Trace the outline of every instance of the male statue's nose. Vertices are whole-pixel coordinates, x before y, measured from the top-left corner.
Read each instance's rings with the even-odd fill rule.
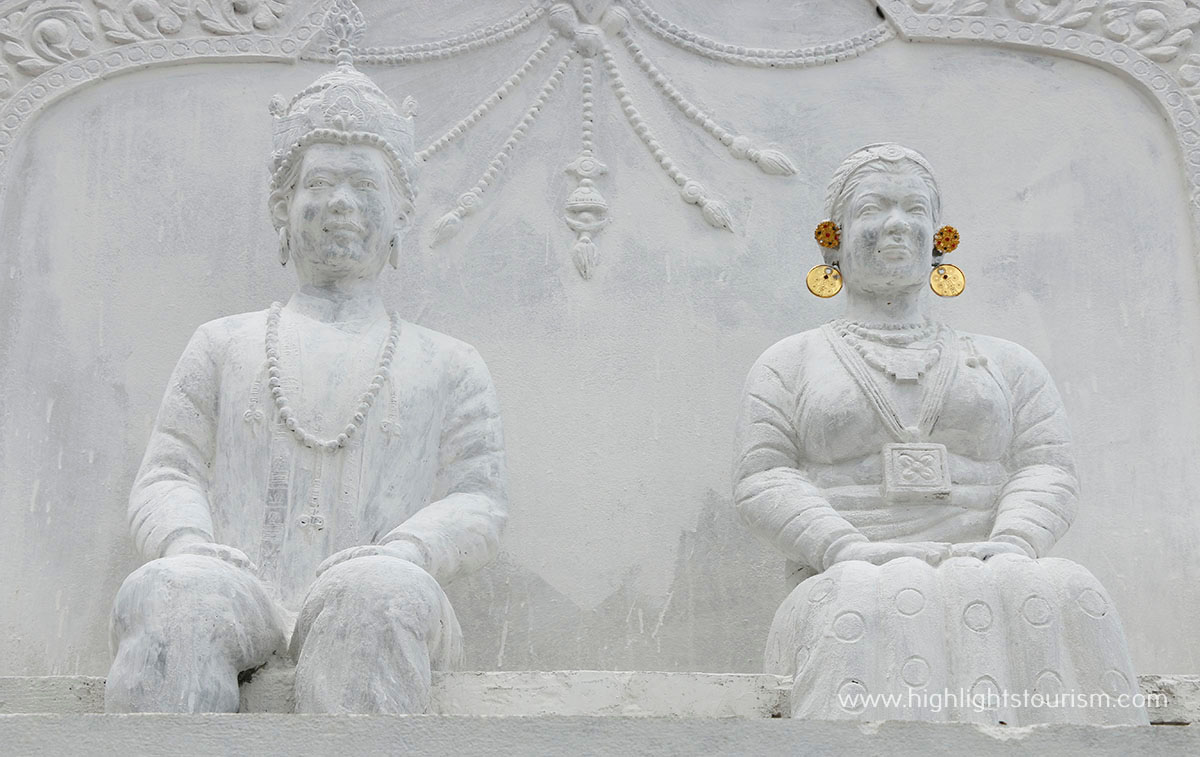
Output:
[[[348,191],[343,188],[336,188],[332,194],[329,201],[329,209],[334,212],[341,213],[349,212],[352,206]]]

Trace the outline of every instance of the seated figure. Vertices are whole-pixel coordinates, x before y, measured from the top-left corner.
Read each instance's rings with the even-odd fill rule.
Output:
[[[262,666],[275,652],[295,659],[295,707],[302,712],[420,713],[430,706],[431,669],[452,667],[461,658],[461,630],[441,585],[481,567],[495,555],[506,516],[505,470],[497,399],[487,368],[472,346],[388,315],[377,282],[386,263],[396,264],[415,199],[412,119],[354,66],[344,47],[335,68],[286,103],[276,97],[270,211],[279,234],[281,263],[293,263],[300,285],[286,305],[214,320],[197,329],[172,375],[130,497],[129,517],[136,546],[149,561],[126,579],[116,597],[111,626],[114,659],[105,689],[107,711],[233,712],[239,705],[238,673]]]
[[[785,338],[761,355],[746,380],[737,437],[734,496],[739,515],[752,532],[787,557],[801,580],[776,613],[764,652],[766,672],[794,677],[792,716],[818,718],[953,720],[1016,724],[1040,722],[1148,723],[1144,708],[1131,706],[1138,688],[1120,621],[1105,590],[1085,568],[1066,560],[1045,557],[1076,516],[1078,489],[1063,404],[1043,364],[1019,345],[993,337],[958,332],[927,317],[929,289],[948,297],[962,291],[963,277],[941,257],[957,245],[957,231],[938,225],[941,198],[930,168],[921,154],[895,144],[876,144],[854,151],[834,174],[827,199],[827,222],[817,227],[826,260],[809,274],[810,289],[824,297],[846,288],[846,315],[821,327]]]

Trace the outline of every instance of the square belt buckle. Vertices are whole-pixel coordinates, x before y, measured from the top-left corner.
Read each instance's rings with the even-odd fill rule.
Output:
[[[951,485],[947,450],[944,445],[935,443],[894,443],[883,446],[883,497],[890,502],[930,502],[949,498]]]

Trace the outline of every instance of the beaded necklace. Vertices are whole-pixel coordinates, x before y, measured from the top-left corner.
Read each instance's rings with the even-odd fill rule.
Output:
[[[898,381],[919,382],[938,361],[942,353],[943,341],[939,339],[926,346],[917,346],[917,343],[938,337],[938,329],[936,325],[928,323],[893,325],[856,323],[843,319],[837,319],[831,325],[850,345],[866,364]],[[886,347],[895,349],[880,349]]]
[[[400,334],[400,318],[396,312],[390,313],[391,327],[378,367],[368,389],[362,394],[352,419],[335,439],[321,440],[300,425],[282,388],[282,377],[278,352],[279,328],[282,305],[278,302],[273,302],[268,315],[265,342],[268,371],[268,382],[279,417],[296,439],[306,447],[318,449],[333,455],[346,446],[350,438],[355,435],[365,420],[366,415],[387,378]]]

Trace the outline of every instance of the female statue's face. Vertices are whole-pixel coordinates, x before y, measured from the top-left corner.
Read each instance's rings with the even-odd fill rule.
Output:
[[[287,211],[291,250],[301,276],[309,276],[316,283],[353,278],[377,277],[387,259],[397,216],[395,202],[388,184],[388,158],[373,146],[318,143],[307,148],[303,156],[298,180]]]
[[[933,207],[928,186],[916,172],[893,173],[873,172],[861,179],[845,206],[840,253],[840,266],[846,286],[853,290],[882,296],[894,291],[924,284],[928,277],[932,259]]]

